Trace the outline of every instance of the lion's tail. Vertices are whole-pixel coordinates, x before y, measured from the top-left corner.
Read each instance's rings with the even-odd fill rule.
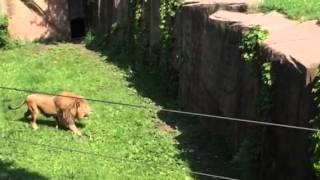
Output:
[[[8,105],[8,109],[13,110],[14,110],[18,109],[22,107],[22,104],[23,106],[26,102],[24,99],[18,106],[14,107],[13,107],[10,105]]]

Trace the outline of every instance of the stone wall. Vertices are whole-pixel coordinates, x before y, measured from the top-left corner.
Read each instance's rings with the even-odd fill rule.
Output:
[[[9,32],[11,37],[15,39],[28,40],[43,40],[49,38],[60,40],[66,40],[70,38],[70,30],[69,19],[68,4],[67,0],[61,0],[57,1],[53,0],[35,0],[31,1],[19,0],[1,0],[1,7],[2,11],[6,13],[9,17]]]
[[[86,16],[88,24],[89,30],[99,35],[107,37],[112,41],[113,40],[119,42],[126,42],[130,41],[129,33],[133,30],[133,17],[135,15],[132,9],[138,1],[129,2],[128,0],[101,0],[99,1],[89,1],[86,7]],[[141,7],[143,8],[142,15],[142,19],[140,23],[140,27],[144,32],[145,42],[150,49],[151,52],[151,47],[159,42],[160,38],[160,31],[159,27],[160,19],[159,9],[160,5],[160,0],[154,0],[152,1],[141,1]]]
[[[259,84],[258,77],[254,77],[250,75],[250,70],[240,59],[239,45],[241,36],[241,28],[228,28],[228,23],[219,23],[209,19],[209,15],[213,13],[218,9],[213,6],[206,6],[200,5],[198,6],[185,6],[181,11],[178,18],[178,29],[175,53],[181,56],[179,66],[175,65],[179,74],[179,95],[180,105],[189,111],[233,117],[254,119],[256,115],[256,102]],[[244,124],[215,119],[208,119],[206,122],[210,128],[211,133],[221,135],[229,134],[226,137],[230,138],[230,143],[233,150],[236,151],[247,132],[242,130]]]
[[[215,4],[210,5],[194,4],[184,6],[178,16],[176,37],[175,56],[180,56],[179,61],[173,61],[173,65],[179,74],[179,101],[183,108],[188,111],[255,120],[260,121],[257,117],[257,101],[260,89],[259,76],[252,76],[252,69],[241,60],[239,47],[241,38],[241,32],[247,28],[239,22],[226,20],[219,14],[220,19],[213,16],[218,8]],[[238,122],[232,122],[220,119],[205,119],[205,123],[212,137],[226,137],[232,150],[236,152],[244,137],[253,136],[257,139],[259,152],[259,168],[258,179],[315,179],[310,159],[310,132],[274,127],[266,127],[254,125],[248,125]],[[315,116],[315,105],[311,94],[312,78],[310,80],[310,73],[314,72],[314,67],[306,67],[296,60],[286,56],[277,51],[270,48],[266,45],[261,50],[260,60],[270,60],[272,64],[272,76],[274,80],[272,88],[272,101],[273,105],[271,122],[299,126],[310,127],[309,121]]]
[[[112,32],[112,38],[116,40],[116,41],[120,41],[127,40],[128,27],[130,26],[129,15],[130,17],[129,10],[129,4],[128,0],[108,0],[110,1],[102,0],[98,1],[88,1],[85,12],[86,12],[86,17],[88,24],[88,30],[100,35],[110,37]]]

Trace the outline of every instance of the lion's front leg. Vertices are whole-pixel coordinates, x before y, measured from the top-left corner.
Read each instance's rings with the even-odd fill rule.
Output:
[[[76,134],[80,136],[82,135],[82,134],[79,129],[74,125],[76,124],[72,124],[68,126],[69,129]]]
[[[39,113],[38,109],[36,108],[32,108],[30,109],[29,109],[31,113],[31,125],[34,130],[37,130],[38,129],[38,125],[36,123],[37,116]]]
[[[54,116],[55,121],[56,123],[55,128],[58,129],[60,125],[59,126],[59,121],[57,116]]]
[[[57,118],[59,123],[63,124],[64,126],[65,127],[69,129],[74,133],[81,136],[82,135],[80,131],[75,125],[75,116],[73,112],[72,114],[73,108],[72,110],[73,106],[70,106],[70,108],[62,109],[58,110]]]

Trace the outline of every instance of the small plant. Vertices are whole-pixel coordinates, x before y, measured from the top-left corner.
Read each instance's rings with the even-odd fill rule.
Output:
[[[314,145],[314,149],[312,158],[311,158],[313,163],[313,167],[315,170],[317,176],[319,177],[320,175],[320,142],[319,144],[320,140],[320,131],[316,132],[312,135],[312,140]]]
[[[319,76],[320,78],[320,73],[319,71],[320,67],[318,67],[318,71],[316,76],[314,85],[312,89],[312,93],[314,96],[314,98],[313,98],[317,106],[318,111],[320,112],[320,80]],[[317,127],[318,125],[319,127],[320,114],[317,114],[314,119],[313,121]],[[320,138],[319,139],[320,141]]]
[[[262,80],[263,84],[268,85],[266,86],[270,86],[272,85],[271,72],[271,63],[269,62],[265,62],[267,63],[263,63],[262,66]]]
[[[0,15],[0,50],[1,48],[6,49],[10,49],[17,48],[25,44],[26,44],[26,42],[18,41],[19,40],[14,40],[10,39],[8,28],[8,17],[4,15]]]
[[[257,62],[258,51],[263,41],[267,38],[268,34],[267,30],[264,30],[258,25],[251,27],[248,31],[244,33],[240,46],[240,48],[242,52],[241,56],[245,62],[246,62],[252,65],[252,69],[253,67],[254,69]],[[261,68],[261,86],[259,94],[259,96],[257,104],[258,105],[257,112],[259,119],[264,119],[264,120],[269,117],[272,105],[271,96],[271,87],[272,83],[271,72],[271,64],[270,62],[266,62],[261,65],[260,70]]]
[[[318,97],[320,93],[320,77],[319,79],[320,75],[320,71],[319,73],[320,68],[319,66],[318,71],[316,77],[316,79],[314,85],[312,89],[312,93],[315,95],[314,98],[315,101],[318,106],[317,106],[320,110],[320,98]]]
[[[268,35],[268,31],[266,30],[262,30],[260,26],[258,25],[251,27],[248,31],[244,33],[240,46],[240,48],[242,52],[242,58],[247,62],[252,62],[256,59],[257,55],[257,52],[262,42],[266,39]]]
[[[8,20],[7,16],[1,15],[0,16],[0,48],[2,48],[6,46],[9,42],[9,38],[8,25]]]
[[[86,35],[84,39],[84,43],[87,45],[91,44],[94,40],[95,38],[92,32],[90,30]]]
[[[269,119],[272,106],[271,88],[272,84],[271,68],[271,64],[270,62],[266,62],[261,65],[261,85],[259,98],[258,103],[258,114],[259,118],[264,120]]]
[[[89,31],[86,35],[83,41],[84,41],[84,42],[86,46],[86,47],[96,49],[100,49],[105,47],[106,45],[106,41],[107,41],[105,37],[101,36],[97,36],[91,31]]]
[[[316,132],[312,135],[312,141],[314,145],[313,155],[311,159],[313,163],[313,166],[318,177],[320,176],[320,131]],[[314,100],[317,106],[318,112],[312,121],[313,121],[314,126],[319,127],[320,119],[320,78],[319,80],[320,75],[319,71],[320,67],[318,67],[318,70],[313,88],[312,87],[312,92],[314,96]]]
[[[177,10],[180,6],[182,4],[182,0],[163,0],[162,2],[161,0],[160,11],[160,22],[161,40],[161,44],[165,51],[165,56],[170,52],[173,46],[173,40],[174,42],[173,35],[173,25],[174,19],[176,15]]]

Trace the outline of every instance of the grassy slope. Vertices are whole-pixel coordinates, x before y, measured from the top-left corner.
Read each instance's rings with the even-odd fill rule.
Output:
[[[293,19],[305,20],[314,19],[320,19],[320,1],[318,0],[264,0],[261,6],[262,10],[276,10],[283,13],[289,15],[287,16]]]
[[[67,131],[54,129],[53,120],[41,117],[38,122],[40,128],[36,131],[32,130],[27,122],[21,119],[25,108],[15,111],[7,111],[7,104],[17,104],[27,95],[19,92],[0,90],[0,130],[2,135],[17,139],[61,147],[72,148],[77,150],[86,151],[129,160],[143,160],[152,162],[156,165],[152,166],[143,163],[137,164],[86,155],[73,152],[51,150],[45,147],[36,146],[23,142],[13,142],[0,138],[0,163],[0,177],[4,177],[7,173],[17,178],[32,179],[39,178],[62,179],[67,178],[80,179],[183,179],[190,176],[184,170],[188,166],[178,158],[179,151],[176,147],[176,142],[171,135],[157,131],[155,127],[156,121],[155,112],[90,102],[94,112],[88,121],[83,122],[82,132],[89,134],[93,137],[92,141],[72,135]],[[148,99],[139,96],[135,89],[129,87],[126,77],[129,73],[119,70],[116,66],[102,61],[105,57],[98,58],[95,56],[89,55],[69,44],[65,44],[47,49],[41,46],[29,45],[15,50],[0,51],[0,86],[8,86],[57,93],[62,90],[70,90],[90,98],[103,99],[132,103],[155,107],[154,103]]]

